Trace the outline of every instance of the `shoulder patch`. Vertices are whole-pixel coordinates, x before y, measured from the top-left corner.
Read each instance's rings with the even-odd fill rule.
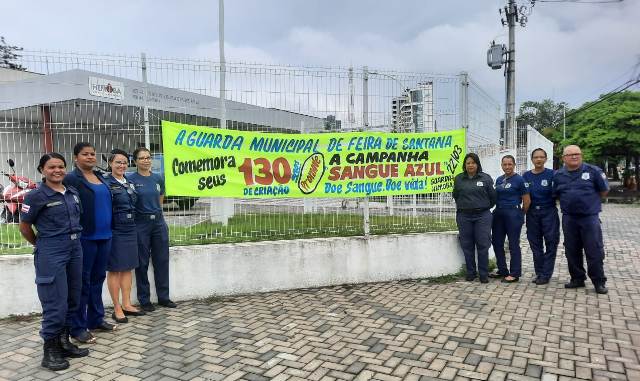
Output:
[[[606,174],[603,172],[602,171],[601,176],[602,178],[606,180],[607,178]]]
[[[21,208],[21,212],[27,214],[25,213],[29,213],[30,207],[30,206],[26,204],[22,204]]]

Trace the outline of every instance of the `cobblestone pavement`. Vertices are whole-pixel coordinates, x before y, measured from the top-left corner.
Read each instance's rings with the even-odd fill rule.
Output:
[[[504,284],[494,281],[487,285],[460,281],[444,284],[422,281],[407,281],[278,292],[213,300],[183,302],[177,310],[161,309],[145,317],[134,318],[114,334],[98,334],[98,344],[92,345],[90,357],[71,360],[72,365],[68,370],[56,373],[40,368],[41,342],[37,335],[39,321],[0,321],[0,379],[24,379],[133,380],[137,379],[226,380],[424,380],[441,379],[520,380],[617,379],[640,380],[640,286],[638,250],[640,243],[639,207],[607,205],[602,216],[608,253],[606,265],[610,291],[608,295],[597,295],[589,284],[585,289],[565,290],[562,283],[567,279],[566,262],[561,252],[551,284],[539,287],[529,283],[531,271],[530,251],[525,250],[525,277],[517,284]]]

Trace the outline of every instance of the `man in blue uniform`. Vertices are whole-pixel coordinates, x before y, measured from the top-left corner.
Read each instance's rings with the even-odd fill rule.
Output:
[[[565,284],[565,288],[575,288],[584,287],[586,279],[582,252],[583,248],[588,270],[588,275],[594,285],[596,292],[600,294],[607,294],[606,279],[603,268],[604,250],[599,215],[601,208],[601,197],[605,196],[609,190],[608,182],[604,173],[600,168],[582,162],[582,154],[580,148],[574,144],[565,148],[563,152],[563,159],[565,166],[556,173],[553,178],[553,195],[559,199],[562,213],[562,225],[564,236],[565,253],[571,278],[569,282]]]

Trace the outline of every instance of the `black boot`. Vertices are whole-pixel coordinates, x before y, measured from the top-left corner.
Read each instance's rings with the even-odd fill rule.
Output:
[[[69,335],[69,328],[65,328],[62,332],[59,337],[59,343],[61,350],[62,356],[65,357],[78,358],[87,356],[89,354],[89,350],[85,348],[80,348],[74,344],[70,342]]]
[[[43,358],[41,363],[42,367],[55,371],[63,370],[69,368],[69,362],[62,357],[61,349],[59,345],[59,339],[60,338],[56,337],[51,339],[45,340],[43,348]]]

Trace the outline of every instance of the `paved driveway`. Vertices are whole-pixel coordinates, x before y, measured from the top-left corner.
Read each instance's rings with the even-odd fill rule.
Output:
[[[145,317],[134,318],[114,334],[98,334],[98,344],[92,345],[90,357],[72,360],[69,370],[55,373],[40,368],[41,341],[37,335],[39,321],[0,321],[0,379],[23,379],[134,380],[138,379],[225,380],[394,380],[469,379],[512,380],[617,379],[640,380],[640,258],[640,207],[607,205],[602,216],[608,256],[605,263],[610,291],[608,295],[597,295],[590,284],[585,289],[565,290],[562,283],[567,279],[566,262],[560,251],[555,275],[548,286],[535,286],[529,282],[532,271],[530,252],[525,248],[525,277],[517,284],[504,284],[494,281],[487,285],[460,281],[439,285],[426,281],[407,281],[279,292],[222,299],[184,302],[175,310],[161,309]]]

